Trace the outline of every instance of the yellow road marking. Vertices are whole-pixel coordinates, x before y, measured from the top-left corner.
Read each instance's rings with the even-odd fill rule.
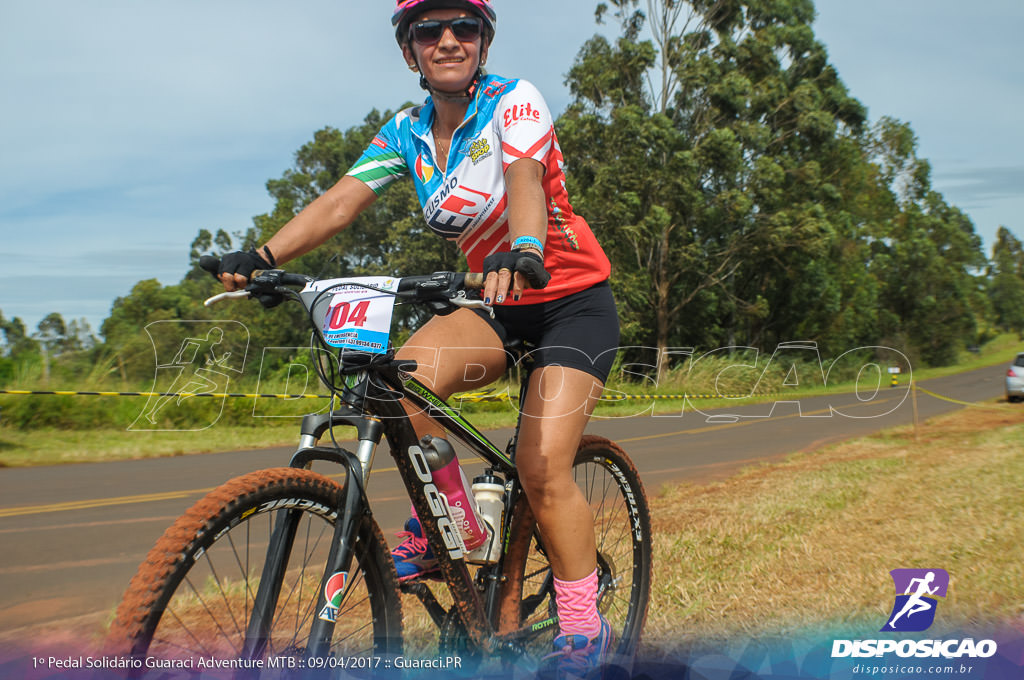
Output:
[[[672,432],[621,439],[617,440],[619,444],[631,442],[655,439],[675,436],[705,433],[733,427],[752,425],[771,420],[779,420],[813,416],[819,414],[832,413],[834,409],[831,405],[827,408],[781,416],[749,417],[741,417],[736,421],[700,428],[676,431]],[[876,400],[846,406],[872,406],[892,400],[892,397],[886,399]]]
[[[186,490],[98,499],[93,499],[41,505],[27,506],[19,506],[0,510],[0,518],[79,510],[133,504],[171,500],[208,493],[217,487],[210,487],[200,489]],[[370,476],[393,471],[397,471],[397,468],[385,468],[372,471]],[[330,478],[344,477],[345,472],[331,475],[324,475]]]
[[[43,505],[14,507],[0,510],[0,518],[107,507],[177,499],[207,493],[216,487],[209,488],[117,497],[113,498],[73,501]],[[751,425],[770,420],[781,420],[830,413],[834,410],[830,407],[805,413],[803,412],[781,416],[746,418],[731,422],[700,428],[626,438],[617,440],[618,444],[710,432],[735,427]],[[889,398],[851,405],[858,406],[875,405],[893,400]],[[396,467],[372,470],[371,475],[397,471]],[[345,473],[338,473],[327,477],[343,477]]]
[[[22,506],[4,509],[0,509],[0,517],[9,517],[65,511],[79,510],[102,507],[160,501],[182,498],[196,494],[203,494],[209,492],[212,488],[138,495],[101,499],[95,499],[31,506]]]

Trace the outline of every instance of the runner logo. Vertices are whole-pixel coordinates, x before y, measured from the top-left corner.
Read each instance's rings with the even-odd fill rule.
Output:
[[[149,323],[144,329],[153,347],[156,367],[151,393],[141,413],[129,427],[129,431],[196,431],[208,428],[217,422],[224,407],[230,382],[242,375],[249,342],[249,332],[241,322],[230,320],[160,320]],[[212,408],[194,410],[190,408],[201,395],[220,404]]]
[[[949,574],[943,569],[895,569],[890,572],[894,582],[896,593],[893,609],[881,631],[917,632],[927,630],[933,624],[939,598],[945,598],[949,583]]]

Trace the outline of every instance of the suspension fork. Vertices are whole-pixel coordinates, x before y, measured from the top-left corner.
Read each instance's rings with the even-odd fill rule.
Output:
[[[307,658],[329,656],[338,610],[329,599],[334,597],[334,592],[328,593],[327,589],[334,581],[343,592],[344,584],[348,582],[355,543],[363,516],[370,514],[365,490],[374,453],[383,436],[383,427],[378,419],[348,409],[328,415],[330,422],[338,422],[356,427],[359,443],[356,455],[343,449],[314,448],[298,451],[293,458],[292,465],[298,467],[309,467],[315,459],[326,460],[340,464],[346,469],[346,477],[334,533],[321,582],[306,652]],[[316,437],[323,433],[323,423],[314,417],[310,420]]]
[[[364,515],[369,513],[361,478],[357,472],[360,468],[357,460],[349,454],[348,472],[343,490],[340,513],[335,525],[335,530],[320,588],[306,652],[307,658],[328,656],[339,609],[326,598],[333,597],[334,593],[327,594],[327,587],[335,576],[343,574],[339,590],[348,582],[354,547],[360,523]]]
[[[375,449],[384,434],[379,422],[347,409],[339,412],[304,417],[300,449],[294,454],[290,466],[307,470],[315,460],[329,461],[343,466],[347,470],[330,549],[321,585],[325,586],[333,575],[348,571],[352,558],[352,550],[362,516],[369,512],[364,486]],[[278,511],[242,651],[242,658],[261,658],[265,652],[287,565],[297,532],[301,511],[287,509]],[[324,655],[329,651],[334,625],[325,597],[325,589],[321,586],[307,649],[310,655]],[[342,449],[311,446],[332,424],[344,424],[356,427],[360,441],[357,455]]]
[[[241,657],[249,659],[261,658],[265,654],[275,611],[301,516],[301,510],[285,509],[278,511],[246,635]],[[321,583],[325,585],[333,575],[348,571],[360,522],[368,510],[363,488],[360,463],[353,454],[343,450],[313,448],[298,452],[307,457],[341,463],[347,472],[330,549]],[[322,586],[319,591],[315,618],[312,623],[307,652],[311,657],[327,655],[333,633],[336,610],[327,606],[324,590]]]

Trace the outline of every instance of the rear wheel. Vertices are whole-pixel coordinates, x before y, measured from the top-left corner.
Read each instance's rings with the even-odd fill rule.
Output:
[[[635,654],[647,613],[652,565],[650,520],[647,500],[635,466],[617,445],[603,437],[585,436],[574,460],[574,477],[594,513],[599,583],[598,608],[611,625],[614,636],[614,662],[627,664]],[[558,631],[552,576],[544,545],[524,494],[512,510],[509,545],[506,550],[499,627],[502,634],[518,631],[529,655],[535,659],[551,652],[551,643]]]
[[[342,490],[338,484],[309,470],[278,468],[255,472],[230,481],[208,494],[165,532],[132,579],[108,635],[107,651],[122,655],[173,659],[211,657],[219,659],[240,659],[275,520],[286,511],[297,517],[297,529],[286,567],[267,643],[259,657],[301,656],[305,651],[315,611]],[[339,656],[401,654],[401,610],[394,567],[381,532],[371,517],[364,516],[358,528],[352,565],[341,587],[340,604],[331,650]]]

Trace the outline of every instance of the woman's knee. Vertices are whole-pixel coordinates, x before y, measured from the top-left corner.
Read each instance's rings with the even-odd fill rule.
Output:
[[[455,392],[483,386],[497,379],[503,374],[506,364],[506,355],[496,334],[484,321],[470,312],[466,315],[458,312],[446,317],[436,317],[414,334],[407,344],[398,350],[396,355],[399,359],[416,362],[416,369],[409,372],[442,397],[446,398]]]
[[[547,501],[553,499],[562,494],[567,486],[575,484],[572,474],[571,459],[564,456],[523,455],[521,450],[517,455],[517,471],[521,482],[530,500]]]

